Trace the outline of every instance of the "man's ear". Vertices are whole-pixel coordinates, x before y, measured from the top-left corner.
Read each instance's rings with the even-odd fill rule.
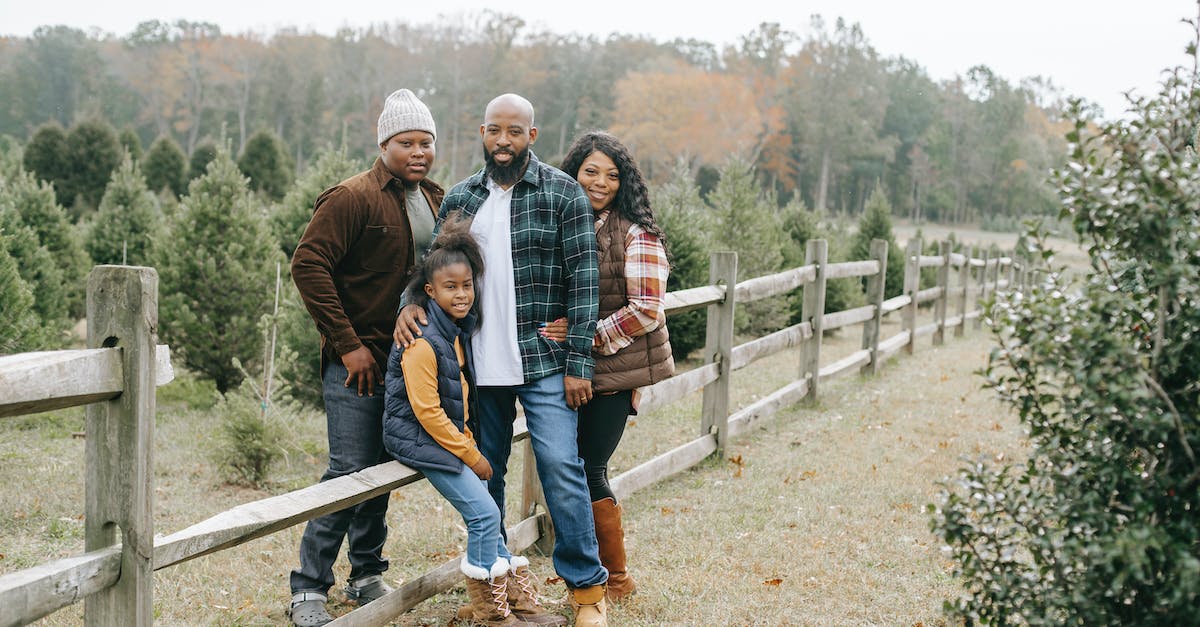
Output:
[[[535,144],[538,133],[537,127],[531,127],[529,132],[530,134],[530,145]]]

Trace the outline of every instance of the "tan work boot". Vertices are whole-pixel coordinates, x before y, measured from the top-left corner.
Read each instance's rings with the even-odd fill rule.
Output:
[[[636,585],[632,577],[628,574],[627,569],[621,506],[611,497],[592,502],[600,560],[609,573],[606,597],[609,602],[619,602],[636,591]]]
[[[607,627],[605,592],[605,586],[601,584],[582,588],[569,589],[569,598],[571,607],[575,614],[575,627]]]
[[[560,615],[552,613],[542,606],[538,598],[538,591],[527,558],[520,556],[515,556],[510,559],[510,568],[507,581],[508,600],[510,608],[519,619],[544,626],[563,626],[567,624],[567,619]]]
[[[458,610],[455,623],[461,625],[488,627],[537,627],[535,623],[531,623],[520,620],[512,612],[507,601],[507,573],[509,565],[507,560],[500,558],[490,571],[471,565],[463,558],[459,568],[466,576],[465,581],[470,603]]]

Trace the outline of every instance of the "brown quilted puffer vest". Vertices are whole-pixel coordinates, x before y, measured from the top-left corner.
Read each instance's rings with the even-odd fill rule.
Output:
[[[594,390],[599,393],[633,389],[658,382],[674,375],[674,365],[667,327],[663,324],[613,355],[595,355]],[[597,247],[599,266],[599,319],[604,319],[627,304],[624,269],[626,235],[633,224],[615,211],[611,211],[606,221],[597,232]]]

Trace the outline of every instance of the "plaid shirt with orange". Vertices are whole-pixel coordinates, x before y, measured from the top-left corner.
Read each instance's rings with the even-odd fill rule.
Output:
[[[611,355],[623,348],[632,344],[637,337],[647,334],[665,323],[665,298],[669,267],[665,249],[657,236],[635,223],[626,235],[624,270],[626,285],[627,304],[602,320],[598,320],[593,349],[597,354]],[[597,229],[604,224],[602,219],[597,221]]]

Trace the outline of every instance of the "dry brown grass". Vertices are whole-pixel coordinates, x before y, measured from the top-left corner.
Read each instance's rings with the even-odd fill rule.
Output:
[[[971,372],[983,365],[990,341],[986,331],[971,331],[935,350],[924,337],[915,356],[895,356],[877,378],[849,377],[824,385],[819,405],[791,407],[732,443],[726,455],[628,498],[624,503],[631,564],[642,590],[633,601],[610,612],[613,625],[721,625],[938,624],[942,600],[956,592],[923,509],[936,495],[936,481],[953,472],[962,456],[1020,455],[1021,443],[1016,423]],[[7,480],[0,488],[0,573],[82,551],[82,441],[71,436],[82,429],[82,410],[0,421],[0,471]],[[267,625],[284,623],[288,571],[294,567],[301,526],[155,574],[155,615],[162,625]],[[277,482],[268,492],[222,485],[204,451],[216,417],[169,400],[161,403],[156,439],[156,529],[167,534],[231,506],[311,483],[322,473],[323,416],[314,412],[292,427],[294,443],[289,465],[276,471]],[[426,483],[394,492],[389,513],[388,578],[393,584],[409,580],[458,553],[466,539],[459,517]],[[613,462],[614,475],[697,436],[699,394],[670,408],[634,419]],[[734,410],[792,380],[799,367],[797,351],[788,351],[760,361],[734,374]],[[396,620],[396,625],[446,625],[464,596],[459,589],[428,601]],[[858,327],[827,338],[823,363],[859,348]],[[43,625],[78,625],[80,604],[44,619]],[[550,579],[543,591],[552,600],[563,598],[562,584]],[[551,577],[549,559],[533,555],[536,572]],[[347,573],[343,559],[336,570],[340,582]],[[891,319],[883,337],[897,330]],[[334,604],[335,615],[350,608]]]

